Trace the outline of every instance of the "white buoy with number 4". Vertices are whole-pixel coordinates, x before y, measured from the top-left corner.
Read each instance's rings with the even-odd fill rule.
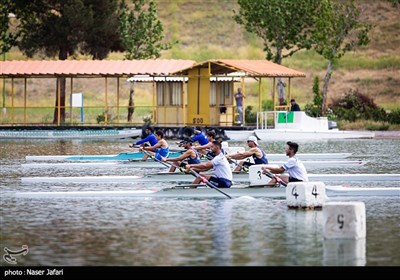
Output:
[[[328,202],[323,204],[323,232],[324,238],[329,239],[351,239],[366,238],[366,215],[365,204],[362,202]]]
[[[321,208],[326,198],[325,184],[322,182],[292,182],[287,185],[286,190],[286,203],[289,208],[303,208],[308,209]]]

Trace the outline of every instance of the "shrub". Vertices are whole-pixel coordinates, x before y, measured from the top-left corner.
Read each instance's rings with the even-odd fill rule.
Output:
[[[304,108],[305,113],[309,116],[314,117],[318,117],[322,116],[322,94],[319,88],[319,79],[317,75],[314,79],[313,84],[313,89],[312,87],[313,93],[313,103],[311,104],[306,104]]]
[[[387,115],[386,111],[382,108],[378,107],[375,103],[373,99],[361,93],[356,90],[350,90],[344,97],[334,100],[331,106],[333,113],[341,120],[347,120],[353,122],[359,119],[364,119],[378,121],[387,121]]]
[[[273,102],[272,100],[262,100],[262,111],[273,111],[274,107]]]
[[[370,124],[366,126],[366,129],[369,130],[384,131],[388,130],[390,126],[386,123],[382,123],[380,124]]]
[[[96,120],[98,124],[106,122],[105,121],[105,117],[104,112],[103,114],[99,114],[96,118]]]
[[[314,117],[320,117],[321,115],[321,107],[319,107],[313,104],[306,104],[304,108],[305,113],[309,116]]]
[[[400,109],[397,109],[387,114],[387,121],[392,124],[400,124]]]
[[[253,110],[253,106],[249,105],[250,106],[246,106],[245,111],[245,122],[248,124],[252,123],[252,124],[256,123],[257,115],[257,113],[252,111]]]

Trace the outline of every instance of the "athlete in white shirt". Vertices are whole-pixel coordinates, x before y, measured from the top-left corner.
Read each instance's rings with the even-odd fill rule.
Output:
[[[287,172],[288,176],[279,175],[279,176],[285,183],[292,182],[299,182],[304,181],[304,182],[308,181],[308,175],[303,163],[295,156],[298,150],[298,144],[294,142],[286,142],[285,153],[289,157],[288,161],[279,167],[269,166],[262,168],[265,170],[275,174],[279,174]],[[277,183],[277,180],[273,178],[267,185],[273,185]]]
[[[231,168],[229,163],[227,159],[223,154],[221,150],[221,143],[216,140],[212,142],[211,151],[216,155],[212,160],[205,163],[195,164],[187,164],[185,169],[192,169],[197,172],[201,172],[209,170],[214,168],[213,175],[201,175],[205,178],[215,186],[219,188],[227,188],[231,187],[232,183],[232,177],[233,179]],[[198,184],[202,182],[202,178],[198,175],[193,182],[193,184]]]

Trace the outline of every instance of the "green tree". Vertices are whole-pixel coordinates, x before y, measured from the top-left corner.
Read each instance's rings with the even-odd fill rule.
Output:
[[[78,52],[91,54],[96,59],[102,59],[106,57],[109,52],[118,46],[118,20],[116,0],[72,0],[66,1],[54,0],[20,1],[16,1],[19,8],[25,12],[21,13],[21,26],[23,34],[19,46],[22,51],[30,58],[35,54],[44,55],[48,57],[56,57],[60,60],[64,60]],[[64,76],[57,79],[55,106],[53,123],[65,122],[65,91],[66,81]],[[61,106],[60,120],[58,120],[58,113],[57,106]],[[60,105],[57,96],[58,90],[60,91]],[[110,35],[117,33],[117,36]]]
[[[353,1],[349,3],[344,3],[334,2],[330,0],[322,0],[318,13],[313,31],[314,48],[316,52],[328,60],[327,70],[324,79],[324,83],[322,93],[322,115],[326,115],[326,107],[329,82],[332,74],[332,68],[335,62],[339,60],[346,52],[353,50],[359,46],[367,45],[369,41],[368,33],[372,26],[365,22],[360,21],[360,12],[355,5]]]
[[[102,59],[106,58],[110,51],[124,51],[120,34],[118,30],[120,25],[119,16],[120,10],[118,10],[118,5],[117,1],[103,0],[102,1],[96,0],[85,0],[85,6],[88,6],[92,12],[92,16],[88,25],[87,29],[90,32],[86,32],[83,45],[81,51],[82,54],[90,54],[95,59]]]
[[[322,94],[319,87],[319,77],[317,76],[314,77],[313,86],[313,104],[318,107],[321,108],[322,104]]]
[[[10,25],[10,18],[16,16],[16,9],[15,4],[13,0],[3,0],[0,4],[0,18],[1,26],[0,24],[1,38],[0,45],[3,56],[3,60],[6,60],[5,54],[13,47],[17,45],[17,40],[21,33],[19,29],[14,30],[16,31],[11,31],[9,27]]]
[[[395,7],[396,7],[400,5],[400,0],[387,0]]]
[[[313,24],[315,12],[319,4],[320,0],[295,0],[237,0],[240,7],[238,12],[234,11],[234,19],[238,24],[243,25],[248,32],[253,33],[262,39],[267,60],[273,60],[276,64],[281,64],[283,58],[288,57],[300,50],[305,48],[308,49],[311,47],[311,34],[309,31]],[[284,103],[284,83],[279,79],[277,80],[280,103]]]
[[[161,51],[170,49],[173,44],[171,43],[163,43],[164,36],[163,31],[163,25],[157,16],[156,5],[153,0],[149,0],[147,12],[144,7],[146,0],[133,0],[133,10],[128,12],[126,6],[125,2],[122,2],[121,7],[120,30],[123,44],[126,51],[125,58],[128,59],[144,59],[157,58],[161,56]]]
[[[124,1],[121,3],[120,30],[123,45],[126,51],[125,58],[128,59],[144,59],[157,58],[161,56],[161,51],[169,49],[172,47],[172,43],[162,43],[164,37],[163,30],[163,26],[157,15],[156,6],[153,0],[149,1],[147,12],[144,7],[145,0],[133,0],[133,10],[129,11]],[[127,120],[130,122],[134,111],[134,85],[132,81],[129,97],[128,112]]]
[[[0,4],[0,26],[1,38],[0,45],[1,51],[3,55],[3,61],[6,61],[6,54],[12,47],[17,45],[17,40],[22,32],[18,29],[10,30],[10,18],[16,17],[17,10],[15,4],[13,0],[3,0]],[[2,79],[2,110],[5,115],[6,111],[6,106],[5,102],[6,98],[5,79]]]

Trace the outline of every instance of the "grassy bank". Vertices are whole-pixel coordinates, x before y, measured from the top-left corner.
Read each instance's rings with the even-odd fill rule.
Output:
[[[171,50],[163,52],[162,58],[181,59],[191,59],[199,62],[214,58],[247,59],[266,59],[261,40],[254,35],[247,32],[232,20],[233,10],[240,8],[235,0],[156,0],[159,17],[163,24],[167,41],[180,40]],[[348,53],[335,65],[329,86],[328,103],[333,99],[343,95],[351,89],[356,89],[374,99],[376,104],[388,110],[392,110],[400,107],[400,35],[398,31],[400,27],[398,8],[394,8],[386,1],[358,0],[358,4],[362,11],[363,18],[371,22],[374,26],[370,33],[370,44],[354,52]],[[284,65],[306,73],[306,78],[297,78],[292,80],[291,93],[302,107],[313,100],[312,85],[315,75],[323,81],[327,63],[321,56],[311,51],[301,51],[283,61]],[[54,102],[54,81],[46,82],[40,79],[31,83],[35,85],[28,87],[31,100],[37,104],[53,106]],[[102,104],[104,99],[103,90],[103,82],[92,79],[82,79],[81,86],[75,90],[85,92],[85,102],[92,104]],[[246,105],[258,106],[258,84],[254,82],[246,85]],[[135,103],[139,106],[149,104],[151,97],[151,90],[147,87],[139,87],[135,93]],[[261,84],[262,99],[272,99],[271,80],[266,79]],[[7,54],[7,60],[23,60],[28,59],[15,48]],[[122,104],[127,104],[129,89],[124,83],[121,90]],[[123,53],[111,53],[107,59],[119,60],[124,58]],[[10,98],[11,85],[7,83],[7,102]],[[112,84],[109,88],[109,95],[117,94]],[[90,57],[77,55],[74,59],[90,59]],[[37,56],[33,59],[44,59],[44,57]]]

